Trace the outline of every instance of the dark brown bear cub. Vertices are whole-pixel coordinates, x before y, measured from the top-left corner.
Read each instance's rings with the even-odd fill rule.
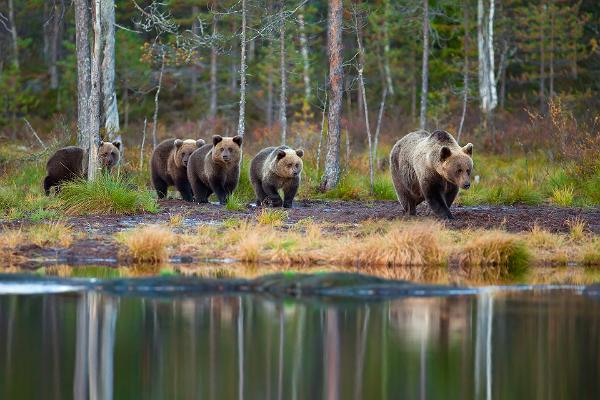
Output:
[[[59,190],[62,183],[86,177],[87,175],[87,151],[79,147],[73,146],[69,146],[58,150],[50,157],[46,165],[47,175],[44,179],[43,184],[46,195],[50,195],[50,188],[55,187]],[[113,166],[119,163],[120,155],[120,142],[100,142],[98,150],[98,162],[104,171],[110,172]]]
[[[294,150],[286,146],[271,147],[261,150],[253,159],[250,166],[250,179],[256,195],[257,201],[257,205],[291,208],[295,196],[298,190],[300,183],[300,177],[303,167],[303,150]],[[282,200],[278,192],[282,188],[284,197]]]
[[[161,199],[167,196],[168,186],[175,186],[184,201],[193,201],[193,195],[190,183],[187,177],[187,167],[191,154],[206,143],[201,139],[195,140],[167,139],[160,143],[153,152],[151,162],[151,173],[153,186],[156,190],[158,198]]]
[[[232,194],[238,184],[240,172],[242,136],[228,137],[224,137],[215,135],[211,144],[204,145],[193,153],[188,164],[187,172],[196,203],[207,203],[210,195],[215,193],[221,205],[226,204],[227,197]]]
[[[441,218],[454,219],[450,208],[460,188],[466,189],[470,188],[470,178],[473,166],[472,155],[473,146],[471,142],[462,148],[448,132],[439,130],[432,133],[422,130],[407,134],[395,144],[390,155],[390,165],[393,182],[398,198],[407,214],[416,215],[416,206],[426,200],[434,213]]]

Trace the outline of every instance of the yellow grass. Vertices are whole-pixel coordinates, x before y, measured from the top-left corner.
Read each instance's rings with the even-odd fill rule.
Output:
[[[574,241],[579,241],[585,239],[586,227],[586,223],[578,217],[577,218],[567,221],[567,224],[569,228],[570,238]]]
[[[144,263],[159,264],[167,261],[169,254],[169,247],[175,243],[177,236],[169,229],[155,225],[147,225],[129,231],[121,232],[116,235],[116,240],[124,246],[125,250],[125,256],[136,263]]]
[[[73,228],[69,225],[57,221],[57,222],[46,223],[33,225],[27,228],[26,233],[27,239],[32,243],[42,247],[48,246],[53,247],[69,247],[73,241],[74,237]]]
[[[287,220],[288,216],[287,211],[281,209],[271,208],[263,208],[257,216],[257,222],[262,225],[280,226]]]

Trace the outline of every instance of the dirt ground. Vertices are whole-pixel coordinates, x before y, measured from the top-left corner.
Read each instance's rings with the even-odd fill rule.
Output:
[[[118,246],[111,237],[114,233],[135,227],[139,224],[154,224],[167,223],[171,217],[178,215],[183,216],[183,224],[174,230],[184,231],[200,224],[217,224],[228,218],[254,218],[261,209],[249,204],[244,211],[230,211],[216,204],[196,205],[178,200],[166,200],[160,202],[161,212],[157,214],[145,214],[126,216],[103,215],[74,217],[67,219],[67,223],[73,226],[76,231],[84,234],[67,249],[50,249],[33,246],[21,246],[16,253],[25,257],[35,264],[35,259],[50,259],[71,264],[108,263],[115,263]],[[552,232],[565,232],[569,230],[569,221],[580,220],[586,223],[587,230],[600,235],[600,208],[562,208],[547,206],[484,206],[466,207],[456,206],[452,208],[456,219],[444,222],[449,229],[481,228],[486,229],[500,228],[513,232],[529,230],[536,224]],[[288,223],[292,224],[306,218],[311,218],[316,221],[342,225],[338,229],[342,230],[344,225],[359,223],[368,219],[401,220],[431,218],[428,207],[421,204],[416,217],[404,217],[400,203],[392,201],[357,202],[351,201],[305,201],[296,202],[293,209],[288,210]],[[0,223],[0,227],[12,227],[21,225],[19,221],[8,223]]]

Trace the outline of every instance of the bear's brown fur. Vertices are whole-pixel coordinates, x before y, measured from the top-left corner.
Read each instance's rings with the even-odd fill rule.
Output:
[[[192,188],[195,201],[201,203],[206,203],[210,194],[215,193],[222,205],[226,204],[227,198],[236,188],[239,180],[241,156],[241,148],[243,140],[241,136],[229,137],[224,137],[217,135],[213,136],[212,144],[206,144],[194,152],[190,158],[187,170],[188,178]]]
[[[448,132],[439,130],[431,133],[421,130],[407,134],[395,144],[390,155],[390,165],[392,178],[398,199],[403,206],[405,212],[411,215],[415,215],[417,205],[426,200],[435,214],[440,217],[450,219],[454,218],[449,208],[452,204],[460,188],[468,189],[470,185],[470,178],[473,166],[472,155],[473,144],[469,143],[462,148]]]
[[[162,142],[154,149],[151,160],[151,173],[153,185],[157,193],[158,198],[162,199],[166,196],[169,186],[175,186],[181,195],[182,199],[189,201],[193,201],[193,195],[189,181],[187,177],[187,167],[191,154],[206,143],[203,139],[194,140],[192,139],[185,140],[177,139],[167,139]]]
[[[45,193],[49,196],[51,187],[55,187],[60,191],[60,184],[87,176],[87,151],[82,148],[74,146],[69,146],[58,150],[50,157],[46,165],[47,173],[43,183]],[[120,142],[100,142],[98,150],[98,162],[104,171],[110,172],[120,159]]]
[[[292,207],[293,200],[298,190],[300,183],[300,177],[303,167],[303,163],[302,158],[304,154],[303,150],[294,150],[286,146],[264,148],[258,153],[251,162],[249,175],[257,198],[257,205],[266,205],[276,207],[282,206],[288,208]],[[283,189],[284,199],[282,200],[278,192],[279,189]]]

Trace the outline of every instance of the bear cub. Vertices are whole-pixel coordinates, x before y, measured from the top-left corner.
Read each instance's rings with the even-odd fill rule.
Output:
[[[193,195],[190,183],[187,177],[187,165],[193,152],[205,144],[203,139],[194,140],[190,139],[184,140],[171,138],[163,141],[154,149],[151,160],[151,172],[152,182],[159,199],[165,198],[169,186],[175,186],[184,201],[193,201]]]
[[[303,163],[302,158],[304,154],[303,150],[294,150],[286,146],[264,148],[260,151],[251,162],[250,169],[250,180],[253,186],[257,200],[257,205],[291,208],[295,196],[298,190],[300,183],[300,177],[303,167]],[[283,189],[284,199],[282,200],[278,192],[279,189]]]
[[[454,219],[450,209],[460,188],[469,189],[473,164],[472,157],[473,145],[469,143],[463,147],[458,144],[452,135],[445,131],[437,130],[432,133],[422,130],[408,134],[396,142],[390,154],[390,165],[393,182],[398,198],[406,214],[415,215],[417,205],[426,200],[434,213],[441,218]]]
[[[188,164],[187,173],[193,192],[195,201],[199,203],[207,203],[210,195],[215,192],[221,205],[225,205],[228,196],[232,194],[238,184],[240,172],[241,152],[241,148],[243,140],[242,136],[228,137],[223,137],[219,135],[213,135],[212,144],[206,144],[194,152],[191,156]]]
[[[87,177],[87,151],[82,148],[74,146],[69,146],[58,150],[49,158],[46,165],[47,175],[44,179],[43,183],[45,194],[49,196],[51,187],[55,187],[58,192],[62,183]],[[117,165],[120,159],[120,142],[100,142],[98,150],[98,161],[103,171],[110,172],[115,165]]]

